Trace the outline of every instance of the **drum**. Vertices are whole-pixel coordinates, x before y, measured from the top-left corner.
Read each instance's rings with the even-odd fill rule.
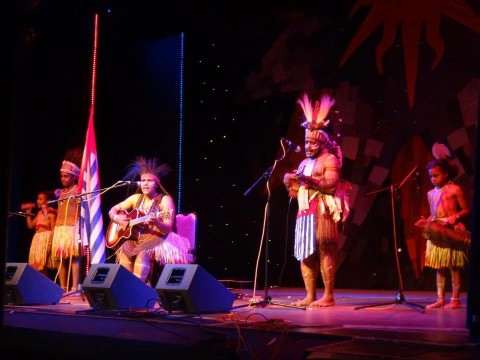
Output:
[[[448,247],[460,250],[465,248],[466,245],[470,244],[471,239],[470,236],[470,232],[464,230],[454,229],[446,225],[440,223],[434,220],[426,221],[423,232],[423,236],[431,241],[435,245],[441,247]]]

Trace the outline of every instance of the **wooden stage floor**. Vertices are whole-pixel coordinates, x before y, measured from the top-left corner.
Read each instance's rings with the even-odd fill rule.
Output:
[[[123,310],[93,310],[83,293],[64,297],[56,304],[31,306],[5,304],[4,308],[3,359],[13,359],[28,356],[57,359],[137,359],[156,356],[160,359],[414,359],[480,359],[480,340],[470,335],[466,317],[466,293],[461,296],[462,308],[454,310],[420,308],[435,300],[435,293],[414,291],[401,293],[388,290],[364,290],[336,289],[336,306],[327,308],[304,309],[285,306],[292,301],[303,297],[303,288],[270,288],[268,292],[239,289],[229,289],[236,295],[231,310],[222,313],[204,314],[187,314],[180,311],[167,312],[157,303],[152,309]],[[263,301],[266,296],[272,300],[267,303]]]

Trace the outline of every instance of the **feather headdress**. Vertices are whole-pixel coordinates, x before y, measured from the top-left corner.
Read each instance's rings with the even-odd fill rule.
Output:
[[[159,164],[157,159],[155,158],[148,159],[142,156],[138,156],[136,159],[129,164],[124,180],[134,180],[138,176],[144,174],[149,174],[154,176],[156,181],[160,184],[160,178],[166,175],[170,172],[170,167],[166,164]]]
[[[305,129],[305,138],[316,139],[322,143],[326,143],[330,142],[328,135],[323,129],[330,123],[326,118],[331,109],[335,103],[335,100],[329,95],[322,95],[320,101],[315,101],[315,105],[313,107],[311,101],[305,92],[303,95],[297,102],[302,108],[306,120],[301,124]]]
[[[447,146],[441,143],[435,143],[432,147],[432,154],[436,160],[447,160],[451,159],[451,153]]]
[[[453,160],[452,154],[448,147],[444,144],[436,142],[432,147],[432,154],[435,159],[427,164],[427,169],[429,170],[436,166],[441,167],[448,175],[448,180],[452,181],[458,176],[459,172],[458,167]]]
[[[313,108],[311,100],[305,92],[301,98],[296,101],[302,108],[306,121],[301,125],[305,128],[311,130],[316,130],[325,128],[329,122],[326,118],[331,109],[335,103],[335,100],[331,96],[326,94],[321,96],[320,101],[316,100]]]

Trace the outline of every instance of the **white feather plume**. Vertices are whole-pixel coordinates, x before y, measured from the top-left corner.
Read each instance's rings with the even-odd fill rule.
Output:
[[[314,106],[307,93],[304,93],[301,98],[298,99],[297,102],[301,106],[307,122],[309,128],[320,129],[325,128],[329,122],[326,118],[330,110],[335,103],[335,100],[329,95],[322,95],[320,101],[315,101]]]
[[[446,160],[451,158],[451,154],[450,151],[446,145],[439,143],[435,143],[432,147],[432,153],[436,160]]]
[[[335,100],[329,95],[323,95],[319,104],[318,108],[317,109],[317,105],[314,111],[317,110],[316,117],[317,118],[313,120],[322,127],[326,127],[328,125],[329,121],[330,120],[325,120],[330,110],[335,103]]]
[[[304,93],[302,97],[303,98],[298,99],[297,102],[301,106],[306,119],[310,124],[312,121],[313,111],[313,107],[311,102],[307,93]]]

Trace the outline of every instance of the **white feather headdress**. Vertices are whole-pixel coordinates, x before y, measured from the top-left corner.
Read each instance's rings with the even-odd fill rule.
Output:
[[[447,146],[441,143],[435,143],[432,147],[432,154],[436,160],[447,160],[451,158],[451,153]]]
[[[304,127],[311,130],[316,130],[325,128],[329,122],[326,118],[331,109],[335,103],[335,100],[331,96],[326,94],[321,96],[320,101],[316,100],[314,108],[311,101],[305,92],[302,97],[296,101],[302,108],[306,121],[301,125]]]

